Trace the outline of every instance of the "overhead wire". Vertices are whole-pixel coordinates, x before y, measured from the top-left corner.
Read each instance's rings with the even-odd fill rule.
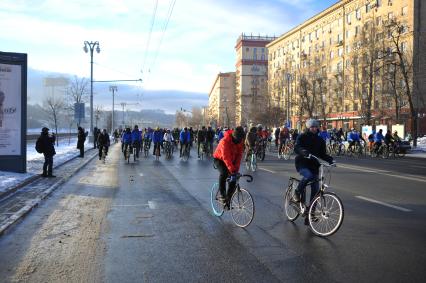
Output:
[[[167,17],[167,20],[166,20],[162,30],[162,32],[159,43],[155,52],[154,58],[152,64],[152,66],[154,66],[156,62],[157,57],[162,44],[163,39],[165,34],[171,17],[173,12],[176,1],[177,0],[172,0],[169,6]]]
[[[149,47],[152,33],[155,22],[156,15],[158,6],[158,0],[156,0],[155,3],[153,13],[151,20],[150,30],[149,33],[146,47],[145,52],[144,59],[142,67],[142,71],[144,74],[145,70],[145,65],[147,57],[149,51]]]

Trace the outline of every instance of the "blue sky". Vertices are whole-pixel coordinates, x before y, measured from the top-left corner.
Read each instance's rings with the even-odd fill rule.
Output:
[[[0,5],[0,50],[4,51],[28,53],[29,67],[33,70],[90,77],[90,56],[83,51],[83,41],[100,41],[101,53],[94,55],[94,80],[143,78],[144,83],[136,85],[144,91],[175,91],[193,93],[206,96],[210,89],[218,72],[235,71],[235,42],[240,34],[280,35],[336,2],[335,0],[275,0],[271,1],[215,0],[176,0],[166,32],[163,32],[169,10],[174,0],[158,0],[156,15],[151,35],[150,31],[156,0],[1,0]]]

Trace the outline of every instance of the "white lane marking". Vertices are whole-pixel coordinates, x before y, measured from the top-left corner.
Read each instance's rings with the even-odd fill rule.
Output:
[[[150,209],[156,209],[157,207],[157,206],[156,202],[152,201],[148,201],[148,205]]]
[[[261,170],[262,170],[272,173],[278,173],[275,171],[271,170],[261,167],[258,168]]]
[[[426,169],[426,167],[424,166],[410,165],[410,167],[417,168],[419,168]]]
[[[361,167],[355,166],[344,165],[340,163],[340,164],[337,165],[338,167],[343,168],[355,170],[368,173],[375,173],[387,176],[403,179],[421,182],[426,183],[426,179],[422,177],[419,176],[406,174],[407,175],[397,175],[397,173],[392,173],[391,171],[387,171],[375,169],[366,169]]]
[[[370,202],[382,205],[388,207],[405,212],[411,212],[412,210],[397,206],[380,201],[365,197],[361,196],[354,196],[357,198]]]
[[[121,205],[113,205],[113,207],[136,207],[145,206],[149,206],[149,204],[123,204]]]

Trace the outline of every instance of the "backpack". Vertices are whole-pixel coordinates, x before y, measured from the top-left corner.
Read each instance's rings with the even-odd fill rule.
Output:
[[[36,142],[35,147],[36,151],[39,153],[43,153],[42,141],[40,137],[39,137]]]

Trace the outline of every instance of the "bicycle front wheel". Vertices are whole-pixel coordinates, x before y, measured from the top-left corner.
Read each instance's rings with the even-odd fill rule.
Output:
[[[299,214],[298,203],[294,201],[295,186],[291,183],[288,188],[284,197],[284,207],[286,215],[288,220],[293,222],[294,221],[298,218]]]
[[[333,193],[323,193],[314,198],[310,207],[308,217],[310,227],[314,234],[323,237],[329,236],[335,233],[339,229],[342,224],[344,216],[344,210],[343,205],[339,197]]]
[[[253,153],[251,156],[251,171],[254,172],[257,170],[257,160],[255,155]]]
[[[237,226],[242,227],[247,227],[252,221],[254,217],[254,213],[255,211],[253,199],[249,192],[246,190],[241,188],[236,190],[232,196],[230,205],[231,215],[234,222]]]
[[[223,215],[224,211],[224,203],[219,200],[220,194],[219,187],[218,183],[214,183],[211,190],[211,204],[214,215],[218,216],[219,217]]]

